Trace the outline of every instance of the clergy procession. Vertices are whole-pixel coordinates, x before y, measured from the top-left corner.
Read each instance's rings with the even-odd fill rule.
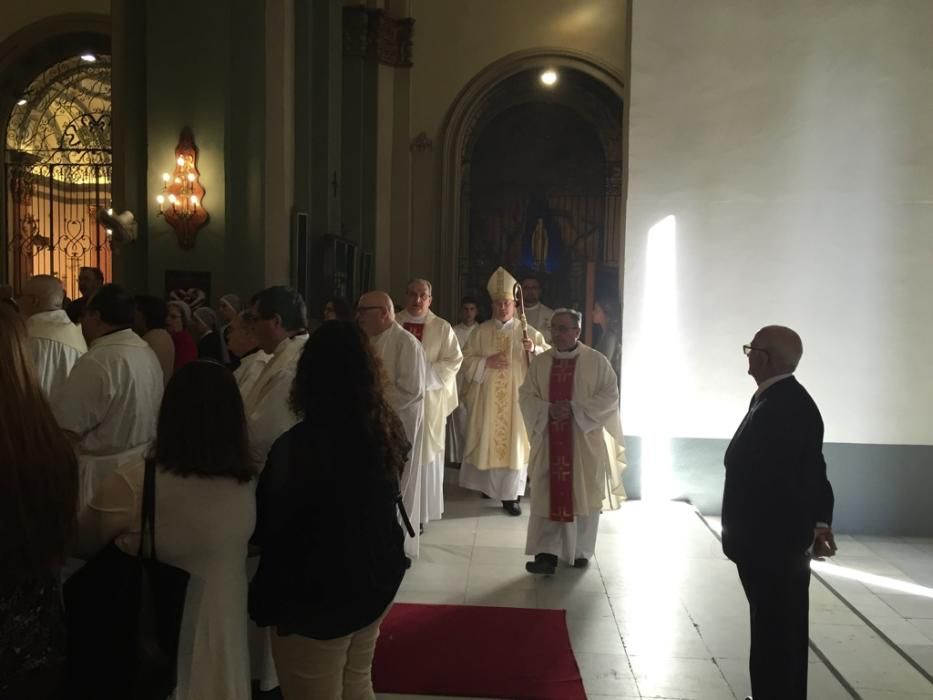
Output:
[[[607,357],[580,342],[583,315],[576,310],[545,307],[538,278],[516,279],[500,266],[488,280],[491,319],[481,322],[478,299],[465,297],[456,326],[434,313],[431,281],[413,278],[403,292],[401,309],[383,290],[364,293],[353,308],[343,299],[329,300],[322,324],[311,330],[304,300],[296,290],[281,286],[263,289],[244,304],[234,295],[224,295],[216,314],[193,311],[183,301],[136,296],[90,269],[82,273],[84,297],[67,304],[60,280],[41,274],[26,281],[19,296],[0,306],[4,430],[19,437],[7,447],[23,469],[9,483],[24,490],[24,509],[46,503],[52,545],[22,531],[23,541],[64,562],[60,572],[35,579],[22,590],[34,613],[23,617],[24,628],[42,618],[68,630],[69,644],[37,644],[22,651],[23,668],[56,668],[56,678],[22,674],[22,689],[66,679],[75,697],[113,697],[136,681],[88,656],[89,647],[121,656],[123,643],[93,612],[115,585],[101,561],[112,548],[135,556],[152,536],[150,556],[185,573],[188,582],[183,604],[177,611],[177,676],[174,697],[180,700],[245,700],[258,691],[293,700],[340,697],[373,698],[371,671],[377,636],[407,569],[418,564],[420,536],[444,515],[444,479],[501,504],[503,518],[522,514],[522,497],[531,496],[525,567],[533,575],[553,575],[562,565],[584,568],[594,555],[600,512],[618,508],[625,497],[618,378]],[[64,611],[59,602],[59,580],[64,580]]]

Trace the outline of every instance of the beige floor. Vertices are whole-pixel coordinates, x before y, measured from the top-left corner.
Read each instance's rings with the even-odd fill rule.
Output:
[[[587,571],[562,567],[554,577],[535,577],[524,572],[524,540],[528,517],[510,518],[493,502],[451,487],[444,520],[430,524],[422,541],[422,555],[407,575],[399,595],[399,602],[466,604],[566,609],[571,640],[589,698],[677,698],[695,700],[743,699],[747,693],[747,608],[733,565],[723,557],[712,529],[686,504],[629,502],[620,511],[602,515],[596,560]],[[824,570],[819,575],[872,623],[868,624],[817,577],[811,585],[811,638],[822,655],[840,672],[854,692],[849,692],[817,655],[811,652],[810,699],[825,700],[858,697],[868,700],[933,700],[933,685],[872,628],[873,624],[920,665],[933,661],[933,596],[933,588],[897,593],[886,587],[893,580],[933,586],[933,540],[893,540],[840,537],[840,564],[847,568],[841,572],[864,571],[886,577],[866,585]],[[421,698],[429,697],[382,694],[379,698]]]

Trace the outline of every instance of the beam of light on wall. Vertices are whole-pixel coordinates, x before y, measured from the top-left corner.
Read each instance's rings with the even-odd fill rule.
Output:
[[[676,218],[670,215],[656,223],[648,232],[645,268],[645,287],[641,326],[643,387],[639,410],[643,411],[642,456],[642,498],[647,501],[667,500],[675,496],[673,480],[671,408],[676,400],[678,366],[676,297],[677,291],[676,264]]]
[[[811,561],[811,569],[823,575],[853,580],[877,587],[884,588],[901,593],[933,598],[933,588],[884,576],[868,573],[860,570],[833,564],[827,561]]]

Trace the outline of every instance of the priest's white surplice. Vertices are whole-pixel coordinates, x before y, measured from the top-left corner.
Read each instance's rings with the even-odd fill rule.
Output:
[[[26,322],[39,382],[47,398],[51,397],[54,389],[64,383],[78,359],[87,352],[87,346],[80,327],[72,322],[63,309],[37,313],[28,318]]]
[[[528,461],[529,445],[518,402],[519,390],[527,371],[527,361],[522,342],[523,337],[521,324],[514,318],[505,323],[495,320],[484,322],[471,336],[465,348],[463,369],[466,380],[466,403],[468,414],[467,438],[460,471],[460,486],[479,491],[494,499],[508,501],[514,500],[524,492]],[[504,369],[486,368],[487,357],[504,352],[511,363]],[[541,334],[529,325],[527,332],[538,353],[548,348]]]
[[[457,376],[457,383],[459,402],[457,407],[448,418],[447,427],[447,439],[446,459],[450,462],[459,464],[462,460],[462,456],[465,446],[468,418],[464,397],[466,392],[465,372],[462,364]],[[479,327],[478,323],[467,325],[461,323],[453,327],[459,345],[462,351],[474,330]]]
[[[419,538],[418,527],[421,520],[421,494],[424,410],[426,387],[426,362],[421,343],[410,333],[395,322],[390,327],[379,335],[369,338],[375,354],[382,362],[386,387],[386,400],[401,420],[412,447],[401,481],[402,500],[415,531],[415,537],[405,537],[405,551],[410,557],[417,558],[419,551]]]
[[[260,470],[264,468],[268,453],[275,441],[298,422],[298,417],[291,408],[289,399],[298,361],[308,338],[307,333],[284,339],[278,345],[244,397],[244,405],[252,455]]]
[[[574,350],[562,353],[553,348],[534,359],[520,393],[520,403],[531,446],[529,476],[533,495],[527,553],[554,553],[569,559],[572,554],[586,558],[592,557],[599,512],[618,508],[625,497],[620,475],[625,466],[618,391],[615,374],[606,358],[602,354],[579,342]],[[550,458],[548,433],[550,376],[554,358],[559,359],[576,358],[571,405],[573,416],[573,507],[576,523],[557,523],[549,520],[550,490]],[[548,551],[556,532],[563,531],[564,545],[560,553]],[[583,541],[577,541],[582,532]]]
[[[422,446],[421,524],[440,519],[444,511],[443,488],[445,457],[445,430],[448,418],[458,406],[457,376],[463,357],[457,337],[449,323],[428,310],[424,316],[416,317],[405,311],[400,312],[395,319],[401,324],[410,323],[423,325],[421,344],[426,359],[426,390],[424,402],[424,424]]]
[[[244,400],[249,396],[252,389],[261,374],[273,356],[259,349],[240,358],[240,365],[233,372],[237,385]]]
[[[75,364],[67,380],[54,391],[51,401],[54,414],[61,428],[79,436],[79,451],[85,454],[99,456],[118,454],[149,443],[155,438],[157,416],[163,393],[163,377],[160,363],[148,344],[128,328],[105,335],[93,341],[89,350]]]
[[[533,306],[526,306],[525,309],[526,320],[528,324],[540,331],[542,335],[547,343],[551,343],[551,332],[550,330],[551,320],[554,314],[554,310],[543,304],[539,303]]]

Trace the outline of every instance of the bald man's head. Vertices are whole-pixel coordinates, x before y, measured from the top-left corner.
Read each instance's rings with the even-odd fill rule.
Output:
[[[771,377],[794,372],[802,356],[803,351],[801,338],[797,333],[788,327],[773,325],[764,327],[756,333],[751,343],[752,350],[749,354],[749,373],[756,379],[759,384]]]
[[[395,319],[394,303],[387,293],[380,291],[371,291],[362,295],[359,300],[356,314],[358,323],[364,332],[369,336],[379,335],[390,327]]]
[[[35,275],[26,281],[23,285],[20,301],[20,307],[23,314],[28,317],[37,313],[58,310],[62,308],[64,297],[64,290],[61,281],[52,275]]]

